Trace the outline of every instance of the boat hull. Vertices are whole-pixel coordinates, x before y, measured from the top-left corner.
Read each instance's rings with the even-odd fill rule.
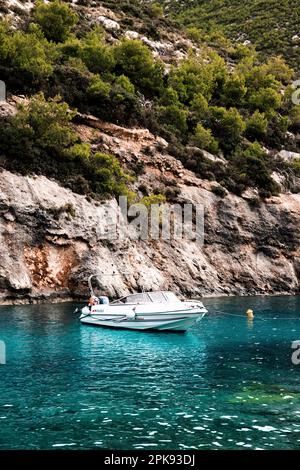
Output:
[[[91,317],[86,317],[80,321],[85,324],[96,326],[123,329],[139,330],[144,331],[148,330],[169,331],[180,331],[184,332],[203,317],[204,315],[200,317],[194,318],[185,318],[169,320],[148,320],[144,321],[138,320],[132,320],[134,321],[127,320],[119,321],[111,319],[109,320],[99,318]]]
[[[87,307],[83,309],[80,319],[83,324],[97,326],[122,329],[127,329],[145,331],[149,330],[166,331],[179,331],[183,332],[202,319],[207,311],[203,306],[198,306],[194,305],[174,306],[172,310],[170,305],[166,306],[162,305],[159,312],[154,312],[144,306],[133,307],[129,306],[124,307],[118,306],[98,306],[90,311]]]

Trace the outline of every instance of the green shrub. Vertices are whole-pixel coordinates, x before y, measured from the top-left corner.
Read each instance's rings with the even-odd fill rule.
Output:
[[[70,35],[64,43],[61,43],[56,46],[60,49],[60,53],[63,59],[68,60],[71,58],[80,58],[80,56],[82,52],[83,44],[81,40],[71,33]]]
[[[78,186],[78,192],[91,192],[102,196],[128,194],[126,185],[128,178],[124,173],[116,157],[100,153],[93,154],[89,144],[81,142],[79,138],[71,126],[71,121],[75,114],[69,110],[67,104],[61,101],[59,97],[47,101],[42,94],[38,94],[25,106],[21,106],[16,116],[10,118],[7,123],[1,123],[2,149],[7,157],[6,165],[9,169],[18,170],[25,174],[30,173],[44,174],[55,178],[76,191]]]
[[[75,132],[71,129],[69,125],[75,113],[70,112],[67,104],[62,102],[59,97],[47,101],[42,93],[40,93],[32,98],[28,105],[20,105],[19,111],[15,116],[11,118],[10,125],[10,131],[15,135],[17,146],[13,145],[11,149],[6,150],[13,153],[18,148],[22,153],[22,145],[26,148],[31,142],[35,147],[49,151],[61,152],[68,148],[76,142],[77,138]]]
[[[282,116],[274,112],[270,114],[267,133],[264,140],[265,140],[266,145],[270,146],[271,148],[280,149],[282,148],[282,144],[286,138],[286,133],[291,123],[291,122],[288,116]]]
[[[45,4],[42,0],[38,0],[35,8],[33,14],[34,21],[40,26],[43,31],[45,36],[48,40],[56,42],[56,43],[63,42],[67,39],[72,29],[78,20],[78,16],[74,13],[69,5],[62,1],[58,0],[54,0],[49,3]]]
[[[182,137],[186,134],[188,128],[187,123],[187,111],[181,107],[174,105],[164,107],[160,107],[158,110],[160,123],[164,125],[168,129],[175,134]]]
[[[300,131],[300,107],[298,104],[297,106],[293,106],[290,112],[291,125],[292,129],[296,131]]]
[[[123,75],[120,76],[115,78],[112,84],[109,100],[107,104],[106,115],[115,123],[127,125],[136,125],[142,121],[142,107],[137,95],[135,93],[135,88],[128,78]]]
[[[150,209],[153,204],[161,204],[166,202],[166,196],[161,194],[152,194],[148,196],[145,196],[141,199],[140,199],[138,203],[141,204],[142,204],[148,209]]]
[[[54,72],[46,83],[43,88],[47,96],[51,97],[59,95],[72,107],[80,108],[81,111],[87,111],[87,90],[91,84],[94,77],[88,70],[83,62],[79,59],[71,57],[62,64],[57,64],[54,68]]]
[[[84,160],[88,160],[90,157],[91,151],[91,147],[89,143],[84,143],[80,142],[75,144],[68,148],[64,151],[64,155],[70,159]]]
[[[254,66],[253,62],[254,58],[250,57],[239,64],[237,68],[239,70],[245,75],[246,85],[250,92],[258,91],[260,89],[270,88],[277,91],[279,90],[281,85],[279,81],[270,73],[268,68],[262,65]]]
[[[212,187],[212,192],[217,196],[221,198],[224,198],[226,196],[227,192],[225,188],[219,185],[217,185]]]
[[[262,202],[260,198],[255,196],[252,197],[247,200],[247,201],[250,207],[254,209],[256,209],[260,207]]]
[[[228,77],[223,86],[222,94],[222,98],[223,102],[227,105],[232,106],[242,105],[245,96],[247,92],[247,88],[245,85],[245,78],[243,75],[233,74]]]
[[[126,183],[128,179],[124,173],[116,157],[112,155],[109,155],[97,152],[90,157],[89,164],[93,172],[90,176],[92,189],[97,193],[106,195],[113,194],[117,196],[127,193]]]
[[[205,42],[207,42],[209,46],[211,46],[220,50],[220,53],[226,54],[231,47],[231,42],[225,36],[223,32],[220,28],[213,28],[204,35]]]
[[[271,74],[272,75],[278,80],[282,83],[287,84],[290,82],[293,77],[294,73],[294,71],[289,67],[281,56],[276,56],[278,57],[273,57],[269,58],[267,62],[263,67],[267,74]]]
[[[0,57],[4,63],[12,66],[21,71],[25,71],[30,72],[35,79],[40,79],[49,77],[53,71],[53,61],[57,58],[58,54],[54,44],[49,43],[44,37],[40,29],[36,25],[31,25],[27,33],[20,31],[16,31],[11,34],[5,25],[1,25],[0,36],[6,29],[6,33],[3,39],[0,43]]]
[[[134,95],[135,91],[135,89],[134,85],[130,82],[129,78],[124,75],[119,75],[114,81],[114,85],[115,93],[120,96],[120,100],[121,102],[124,98],[125,93],[126,94],[130,94]]]
[[[116,77],[110,82],[106,82],[101,79],[99,75],[94,75],[87,90],[89,111],[102,119],[120,124],[134,125],[141,121],[142,115],[141,105],[135,92],[135,88],[128,78],[123,75]]]
[[[169,84],[177,93],[180,100],[183,104],[190,104],[196,95],[203,95],[208,101],[211,98],[215,85],[216,76],[214,74],[214,69],[211,64],[207,64],[204,60],[192,55],[187,59],[183,61],[178,68],[173,67],[170,73],[169,80]]]
[[[145,166],[144,162],[139,160],[139,161],[132,163],[131,162],[130,169],[134,174],[135,176],[139,176],[145,173]]]
[[[183,46],[188,53],[187,58],[172,66],[169,74],[160,60],[155,58],[150,48],[140,41],[123,39],[119,42],[109,43],[104,30],[85,21],[75,30],[77,17],[69,3],[55,0],[46,3],[39,0],[31,15],[34,23],[25,21],[21,30],[14,29],[6,22],[0,20],[0,74],[12,93],[31,95],[41,89],[52,101],[39,98],[39,104],[34,110],[35,96],[30,106],[35,119],[24,118],[24,111],[20,111],[18,119],[3,128],[3,153],[11,156],[25,172],[44,172],[62,180],[67,184],[96,193],[103,192],[105,184],[101,186],[91,149],[79,140],[68,120],[62,124],[57,106],[66,113],[67,105],[54,98],[58,94],[72,107],[79,108],[80,112],[92,114],[104,120],[127,126],[133,125],[147,127],[154,133],[164,137],[170,144],[168,150],[186,166],[202,177],[217,180],[220,185],[237,192],[252,184],[262,189],[262,184],[250,172],[251,157],[256,171],[262,166],[267,186],[272,187],[269,178],[272,167],[270,158],[247,154],[243,145],[256,140],[273,149],[285,148],[297,151],[297,141],[287,134],[287,128],[297,133],[300,126],[299,107],[291,105],[292,86],[286,86],[294,73],[279,56],[262,63],[254,48],[232,43],[224,36],[223,31],[212,24],[199,29],[189,29],[187,35],[201,44],[201,53],[188,51],[185,43],[176,45],[179,50]],[[145,31],[159,37],[164,26],[171,35],[174,27],[167,18],[161,18],[161,7],[151,2],[142,3],[137,0],[117,2],[106,0],[103,6],[131,17],[123,20],[122,24],[131,24],[141,33]],[[225,166],[203,159],[203,153],[190,153],[184,145],[191,144],[214,153],[218,152],[218,144],[229,164]],[[221,53],[204,46],[204,42],[215,45]],[[236,64],[227,63],[228,57],[235,58]],[[129,170],[138,174],[138,164]],[[37,116],[37,109],[44,116]]]
[[[112,46],[105,45],[103,38],[103,32],[100,28],[96,28],[86,34],[81,43],[81,46],[78,52],[80,57],[86,65],[91,72],[97,73],[101,74],[109,72],[113,70],[115,66],[115,59]]]
[[[188,37],[189,38],[196,43],[201,44],[201,43],[203,40],[203,32],[200,28],[194,27],[190,27],[186,29],[186,33]]]
[[[0,24],[0,54],[1,60],[5,60],[7,57],[7,38],[10,34],[11,26],[9,22],[5,20],[1,19]]]
[[[297,159],[292,162],[292,168],[294,172],[297,177],[300,177],[300,160]]]
[[[253,46],[248,46],[240,43],[236,43],[230,52],[230,56],[234,59],[240,61],[245,58],[250,57],[254,57],[258,56]]]
[[[231,168],[233,172],[237,171],[240,182],[249,187],[256,187],[260,189],[271,193],[272,194],[277,194],[279,189],[277,183],[272,179],[271,175],[272,163],[267,155],[258,142],[251,143],[245,150],[238,149],[230,163],[234,165]]]
[[[115,70],[117,75],[126,75],[134,85],[143,93],[147,96],[153,96],[161,91],[163,84],[163,65],[159,62],[155,62],[150,49],[139,40],[128,40],[126,39],[116,46],[115,49],[116,68]]]
[[[181,193],[181,189],[179,187],[175,186],[171,186],[166,188],[165,193],[166,201],[173,203],[177,202],[179,197]]]
[[[208,112],[208,103],[205,97],[201,94],[196,94],[193,98],[190,104],[190,110],[193,114],[196,120],[201,121],[207,118]]]
[[[107,99],[109,96],[111,88],[111,86],[109,83],[105,82],[101,79],[99,75],[95,75],[92,80],[91,84],[87,90],[88,95],[90,96],[92,100],[98,100],[101,104],[102,100]]]
[[[246,127],[242,117],[239,112],[236,108],[231,108],[228,110],[222,107],[211,107],[210,110],[209,125],[215,137],[219,142],[223,149],[228,151],[233,150],[240,141],[244,132]]]
[[[299,34],[299,23],[300,7],[298,2],[271,0],[255,0],[243,2],[230,0],[198,0],[186,2],[182,1],[166,1],[162,2],[168,5],[168,14],[175,18],[178,24],[188,27],[202,28],[211,38],[216,30],[220,36],[220,31],[225,37],[233,40],[238,54],[243,54],[245,46],[236,42],[244,37],[250,40],[260,53],[260,57],[264,57],[276,54],[283,54],[288,62],[296,65],[296,69],[299,69],[299,55],[297,45],[293,40],[293,36]],[[219,44],[219,49],[223,50]]]
[[[282,99],[281,95],[272,88],[262,88],[257,91],[252,93],[249,99],[249,102],[252,107],[256,108],[263,112],[266,112],[278,109],[281,105]]]
[[[194,147],[190,147],[185,149],[180,157],[180,159],[185,167],[190,170],[196,173],[197,176],[203,178],[210,180],[215,180],[218,172],[223,173],[223,165],[216,164],[216,163],[205,157],[203,151]]]
[[[218,142],[214,138],[210,129],[205,129],[202,124],[199,123],[196,128],[195,133],[191,140],[191,143],[196,146],[200,148],[208,151],[212,153],[217,153],[218,151]]]
[[[247,120],[246,127],[246,133],[247,137],[251,140],[258,140],[262,138],[266,135],[268,127],[268,121],[264,113],[260,113],[257,109],[252,116]]]
[[[157,19],[162,18],[164,15],[164,10],[162,6],[158,3],[153,3],[149,5],[149,11],[150,17]]]
[[[162,90],[159,102],[162,106],[172,106],[172,105],[176,106],[180,106],[180,102],[179,100],[178,93],[171,87],[167,87]]]

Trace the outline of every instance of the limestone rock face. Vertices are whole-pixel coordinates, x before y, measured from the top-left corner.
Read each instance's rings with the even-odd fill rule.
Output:
[[[214,182],[200,179],[192,172],[185,169],[180,161],[168,154],[168,143],[145,129],[123,127],[103,122],[93,116],[78,114],[74,127],[83,141],[94,141],[95,150],[108,152],[117,156],[125,171],[138,164],[143,166],[143,170],[132,187],[141,198],[146,188],[149,194],[169,190],[169,194],[175,194],[175,203],[190,204],[204,214],[204,243],[184,237],[165,239],[139,239],[131,222],[126,225],[117,201],[113,199],[101,203],[76,194],[43,176],[25,177],[2,170],[0,176],[0,303],[14,302],[56,301],[87,297],[88,293],[87,278],[96,273],[100,279],[102,291],[114,297],[141,290],[169,289],[193,296],[272,294],[298,293],[299,289],[300,269],[300,194],[283,193],[280,197],[273,197],[262,203],[253,189],[245,191],[241,197],[228,193],[222,198],[212,192]],[[205,159],[214,157],[203,152]],[[219,157],[219,165],[227,163]]]
[[[16,114],[16,107],[12,105],[12,104],[5,101],[0,101],[0,119],[5,119]]]
[[[284,194],[256,207],[252,207],[249,200],[229,194],[222,199],[211,192],[207,184],[185,184],[183,175],[181,185],[181,197],[185,200],[204,208],[205,218],[204,244],[186,239],[156,240],[136,240],[130,236],[130,227],[125,228],[121,235],[114,231],[116,219],[123,221],[116,199],[101,203],[94,201],[90,202],[83,196],[77,194],[44,177],[25,177],[2,171],[0,181],[0,303],[85,298],[88,294],[87,279],[89,275],[95,273],[99,275],[103,291],[112,296],[119,296],[134,290],[149,289],[170,289],[194,296],[296,293],[299,289],[300,264],[299,231],[300,196]]]
[[[120,27],[119,23],[111,19],[104,16],[99,16],[98,19],[99,23],[103,25],[104,27],[105,28],[109,30],[119,30],[120,28]]]
[[[281,150],[278,154],[278,156],[282,158],[284,160],[290,162],[294,160],[298,160],[300,158],[300,154],[298,153],[285,150]]]

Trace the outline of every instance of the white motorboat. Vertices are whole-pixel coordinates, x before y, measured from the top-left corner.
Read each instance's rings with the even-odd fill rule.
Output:
[[[181,301],[173,292],[161,291],[154,292],[145,292],[126,296],[110,303],[107,297],[100,297],[90,304],[82,309],[80,319],[83,324],[98,326],[138,330],[181,331],[185,331],[191,326],[202,319],[207,312],[207,310],[201,302],[197,300],[185,300]]]

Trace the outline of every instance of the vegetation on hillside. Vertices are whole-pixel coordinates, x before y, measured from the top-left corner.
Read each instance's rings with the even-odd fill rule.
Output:
[[[239,194],[249,186],[258,187],[262,196],[277,193],[278,187],[271,177],[272,170],[286,166],[273,158],[266,148],[278,150],[284,147],[296,151],[294,140],[289,140],[287,130],[299,130],[299,107],[292,106],[290,82],[295,72],[279,56],[261,63],[253,48],[228,45],[232,64],[228,66],[225,57],[202,44],[201,54],[192,51],[166,74],[162,60],[154,58],[150,49],[142,41],[125,39],[121,36],[111,43],[102,28],[78,16],[69,5],[58,0],[49,3],[37,2],[29,21],[25,21],[21,29],[16,30],[6,21],[0,22],[0,74],[11,92],[22,93],[32,97],[28,105],[22,108],[17,116],[6,122],[1,122],[2,146],[6,166],[19,171],[43,173],[59,179],[78,191],[105,195],[126,193],[126,178],[115,157],[92,152],[89,146],[80,142],[70,125],[73,115],[69,108],[91,113],[103,119],[123,125],[141,125],[166,138],[169,143],[168,151],[201,177],[217,180],[220,185]],[[129,20],[133,15],[163,22],[163,10],[154,2],[137,11],[139,1],[127,2],[103,2],[128,12]],[[227,160],[227,165],[219,165],[206,158],[199,149],[222,154]],[[189,32],[197,39],[197,29]],[[151,106],[144,106],[145,101],[151,102]]]
[[[249,40],[265,55],[282,54],[290,65],[298,69],[300,65],[299,52],[300,41],[299,28],[300,6],[299,0],[247,0],[243,2],[236,0],[205,0],[173,1],[161,0],[161,4],[166,4],[180,25],[187,27],[193,26],[201,29],[203,39],[207,33],[217,35],[220,30],[231,39],[242,42]]]
[[[18,113],[7,122],[3,123],[1,127],[1,150],[7,158],[6,165],[8,169],[26,174],[31,172],[54,177],[77,192],[82,193],[107,196],[112,194],[117,195],[129,193],[126,186],[127,178],[115,156],[98,153],[92,153],[90,145],[81,141],[70,125],[74,113],[70,112],[67,104],[62,102],[58,97],[47,100],[41,93],[33,96],[27,105],[20,105]]]

